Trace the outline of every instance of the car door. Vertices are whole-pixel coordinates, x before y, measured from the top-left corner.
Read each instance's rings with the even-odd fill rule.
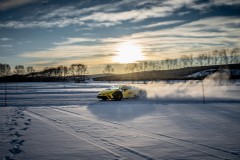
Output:
[[[123,89],[123,97],[126,98],[130,98],[134,97],[134,92],[131,88],[130,86],[124,86]]]

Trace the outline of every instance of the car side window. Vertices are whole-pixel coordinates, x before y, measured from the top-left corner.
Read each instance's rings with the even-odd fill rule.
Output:
[[[122,86],[121,89],[125,91],[126,90],[129,88],[126,86]]]
[[[124,90],[128,90],[131,89],[131,86],[122,86],[123,91]]]

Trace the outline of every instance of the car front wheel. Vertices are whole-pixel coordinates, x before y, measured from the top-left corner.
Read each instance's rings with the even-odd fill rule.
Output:
[[[122,92],[118,91],[117,90],[114,94],[113,92],[113,96],[114,100],[118,101],[122,100],[123,96]]]

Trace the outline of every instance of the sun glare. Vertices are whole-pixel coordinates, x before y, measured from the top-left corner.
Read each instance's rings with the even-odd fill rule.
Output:
[[[122,43],[118,45],[116,50],[117,54],[114,58],[113,60],[116,62],[123,63],[132,63],[137,61],[142,60],[144,59],[142,53],[141,47],[138,45],[132,42],[125,42],[123,43]]]

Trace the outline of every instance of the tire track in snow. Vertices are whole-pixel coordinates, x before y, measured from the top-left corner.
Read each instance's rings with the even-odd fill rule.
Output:
[[[141,159],[150,160],[154,160],[154,158],[152,158],[140,152],[125,146],[123,146],[119,144],[114,143],[99,137],[97,138],[111,145],[111,149],[108,149],[108,148],[98,144],[88,139],[78,135],[72,132],[67,129],[58,126],[55,124],[59,122],[54,119],[52,119],[48,117],[32,111],[24,111],[26,114],[44,122],[51,126],[52,126],[66,133],[84,141],[102,149],[114,155],[118,160],[127,159]],[[122,154],[121,155],[111,150],[115,150],[117,149],[118,153],[120,150]],[[128,155],[127,156],[131,156],[127,158],[126,158],[126,151]],[[92,136],[88,134],[89,138],[90,137]],[[63,125],[65,124],[60,124]],[[109,145],[108,146],[109,148]]]
[[[126,159],[126,158],[106,148],[99,145],[84,138],[67,130],[58,126],[54,125],[53,122],[49,121],[53,119],[51,119],[40,114],[32,112],[33,111],[23,111],[30,116],[39,120],[53,127],[57,128],[57,129],[62,131],[68,134],[84,141],[95,146],[104,150],[111,154],[112,154],[118,159]]]
[[[134,134],[146,137],[157,140],[163,141],[194,150],[203,153],[219,158],[223,159],[227,159],[232,160],[230,159],[236,160],[240,159],[240,157],[238,153],[233,152],[219,148],[215,147],[190,141],[175,137],[153,132],[147,131],[139,128],[133,127],[120,123],[101,119],[97,119],[94,117],[81,114],[58,108],[53,108],[53,110],[66,114],[79,117],[83,119],[91,121],[112,127],[116,129],[121,130],[128,133],[134,133]]]

